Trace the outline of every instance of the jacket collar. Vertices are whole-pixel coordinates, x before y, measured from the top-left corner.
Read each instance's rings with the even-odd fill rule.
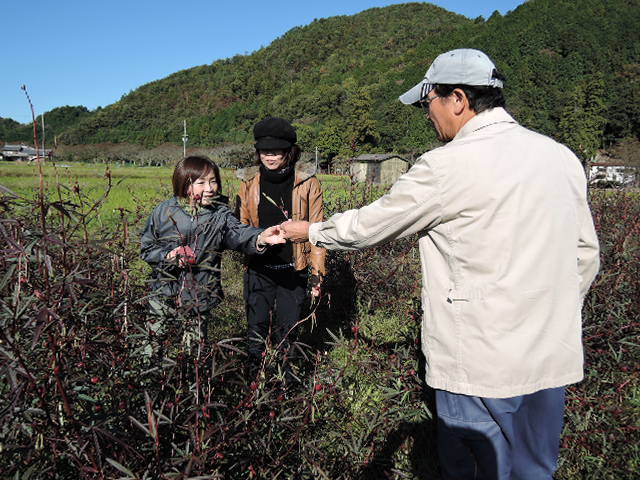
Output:
[[[309,178],[315,175],[316,171],[315,162],[304,162],[298,161],[295,166],[296,186]],[[258,175],[260,169],[258,165],[243,168],[236,170],[236,177],[243,181],[250,181]]]
[[[510,123],[517,124],[517,122],[508,114],[504,108],[500,107],[496,107],[482,112],[476,115],[469,120],[454,137],[454,141],[465,137],[476,131],[497,123]]]

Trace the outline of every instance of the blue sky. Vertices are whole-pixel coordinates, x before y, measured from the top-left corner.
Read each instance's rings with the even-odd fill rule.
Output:
[[[11,118],[22,123],[30,122],[31,116],[26,98],[20,86],[26,84],[37,115],[63,105],[83,105],[91,109],[113,103],[129,92],[146,83],[165,77],[174,72],[240,54],[247,54],[267,45],[293,27],[306,25],[315,19],[339,15],[351,15],[367,9],[406,2],[387,0],[273,0],[269,1],[177,0],[33,0],[26,2],[9,0],[3,4],[3,51],[0,57],[3,65],[0,71],[0,117]],[[482,2],[475,0],[438,0],[430,2],[473,19],[481,15],[487,18],[496,10],[504,14],[522,4],[525,0],[501,0]]]

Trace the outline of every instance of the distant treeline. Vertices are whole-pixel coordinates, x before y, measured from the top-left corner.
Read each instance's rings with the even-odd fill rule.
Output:
[[[187,120],[190,146],[208,146],[251,143],[251,124],[267,115],[277,115],[291,119],[297,126],[301,144],[308,152],[318,147],[324,157],[347,156],[364,152],[393,151],[416,154],[436,141],[420,112],[400,104],[396,97],[420,79],[436,55],[451,48],[472,47],[487,51],[508,79],[505,90],[509,109],[522,124],[566,142],[581,158],[591,157],[598,148],[609,147],[622,139],[637,141],[640,135],[640,6],[636,0],[530,0],[503,17],[497,11],[489,18],[468,19],[427,3],[411,3],[367,10],[356,15],[316,20],[306,27],[296,27],[260,51],[181,71],[141,87],[109,106],[89,113],[84,107],[62,107],[45,114],[48,138],[65,144],[128,143],[152,147],[181,141],[183,119]],[[30,127],[0,118],[0,141],[30,140]]]

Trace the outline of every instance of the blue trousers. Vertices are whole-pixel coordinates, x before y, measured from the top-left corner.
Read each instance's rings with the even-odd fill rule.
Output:
[[[557,466],[560,437],[563,426],[565,388],[545,389],[531,394],[503,399],[468,396],[436,390],[436,404],[438,419],[438,451],[444,479],[511,480],[552,479]]]

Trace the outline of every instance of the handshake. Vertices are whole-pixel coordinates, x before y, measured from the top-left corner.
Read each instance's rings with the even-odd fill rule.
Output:
[[[294,242],[300,242],[308,240],[308,236],[309,222],[303,221],[293,221],[289,220],[281,224],[270,227],[262,231],[258,236],[257,243],[262,246],[271,245],[284,244],[288,240]],[[177,260],[179,266],[183,268],[196,263],[196,254],[192,248],[188,246],[180,246],[170,251],[166,256],[167,260]]]
[[[305,221],[295,221],[289,220],[281,224],[273,226],[266,229],[261,233],[258,239],[258,244],[270,244],[272,245],[285,243],[288,240],[294,242],[302,242],[308,240],[309,222]]]
[[[288,240],[294,242],[302,242],[308,240],[309,222],[305,221],[295,221],[289,220],[281,224],[273,226],[266,229],[258,236],[258,245],[272,244],[272,245],[285,243]],[[317,281],[312,283],[310,294],[314,297],[319,297],[321,293],[321,276],[311,276],[316,277]]]

